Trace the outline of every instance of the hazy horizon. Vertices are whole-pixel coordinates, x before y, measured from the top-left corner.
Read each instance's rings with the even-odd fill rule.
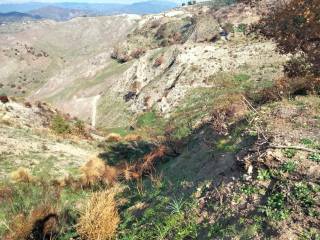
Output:
[[[0,0],[0,4],[11,4],[30,3],[59,3],[63,2],[64,3],[68,2],[73,3],[92,3],[90,4],[98,3],[102,3],[125,4],[130,4],[138,2],[145,2],[149,0]],[[180,0],[157,0],[155,1],[162,2],[160,1],[167,2],[172,2],[179,3],[182,1]]]

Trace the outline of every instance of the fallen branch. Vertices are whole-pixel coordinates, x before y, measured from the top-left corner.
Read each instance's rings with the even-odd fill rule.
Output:
[[[291,149],[303,151],[307,152],[316,153],[320,153],[320,150],[313,149],[297,146],[291,146],[275,145],[269,145],[269,148],[280,149]]]

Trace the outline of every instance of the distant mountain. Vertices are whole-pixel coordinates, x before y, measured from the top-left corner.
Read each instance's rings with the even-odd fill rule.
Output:
[[[25,14],[27,13],[14,12],[11,12],[7,13],[0,13],[0,25],[1,23],[16,22],[32,20],[37,20],[41,19],[41,17],[35,14],[36,15]]]
[[[4,13],[15,12],[27,13],[30,11],[47,6],[48,4],[43,3],[39,3],[29,2],[31,3],[11,4],[12,3],[4,4],[0,4],[0,13]]]
[[[41,13],[40,16],[44,12],[62,12],[62,10],[52,9],[53,8],[71,9],[73,11],[78,10],[82,11],[86,13],[104,15],[110,15],[126,13],[139,14],[159,13],[168,10],[177,6],[175,3],[167,1],[146,1],[130,4],[121,4],[113,3],[109,4],[97,3],[89,4],[91,3],[71,3],[67,2],[63,3],[38,3],[34,2],[30,3],[10,4],[0,4],[0,13],[14,12],[31,13]],[[72,12],[70,13],[64,12],[64,15],[73,14]]]
[[[172,8],[177,7],[177,4],[172,2],[160,1],[149,1],[145,2],[140,2],[136,3],[126,6],[124,6],[121,10],[126,13],[139,14],[144,14],[157,13],[165,11]]]
[[[41,18],[52,19],[58,21],[63,21],[71,19],[75,17],[83,16],[88,15],[92,16],[93,14],[90,13],[85,11],[74,9],[69,9],[53,6],[46,6],[48,7],[44,7],[34,10],[30,11],[29,14],[33,16],[40,16]]]

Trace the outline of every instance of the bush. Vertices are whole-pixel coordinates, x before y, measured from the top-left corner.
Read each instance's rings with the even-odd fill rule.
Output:
[[[116,168],[112,167],[106,165],[104,161],[99,158],[95,157],[94,157],[88,161],[85,165],[80,168],[80,170],[83,174],[82,179],[82,184],[86,186],[90,186],[101,183],[106,184],[110,184],[114,183],[117,177],[117,172]]]
[[[71,132],[71,128],[69,123],[65,120],[63,116],[59,115],[57,115],[53,117],[51,124],[51,128],[55,133],[60,134],[67,134]]]
[[[115,200],[115,192],[111,190],[99,192],[93,194],[91,198],[86,205],[82,215],[77,226],[77,231],[81,237],[85,239],[103,240],[114,239],[118,225],[120,221]]]
[[[319,30],[320,25],[319,16],[320,7],[319,0],[294,0],[287,2],[276,1],[265,16],[263,16],[256,28],[265,36],[273,40],[277,43],[279,51],[286,54],[289,53],[295,54],[301,52],[305,54],[306,59],[312,66],[312,73],[316,76],[320,76],[320,52],[319,43],[320,45]]]

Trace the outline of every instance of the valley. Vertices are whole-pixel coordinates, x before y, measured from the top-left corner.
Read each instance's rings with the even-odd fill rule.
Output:
[[[313,56],[308,64],[300,59],[306,53],[282,50],[278,39],[258,30],[269,10],[268,3],[283,8],[274,1],[263,0],[251,5],[239,1],[214,5],[209,2],[190,5],[152,14],[142,15],[129,14],[77,17],[67,21],[57,21],[45,19],[24,23],[13,22],[0,26],[0,162],[0,238],[6,240],[62,240],[157,239],[161,240],[212,239],[257,240],[268,239],[317,240],[320,236],[320,164],[320,80],[314,68]],[[309,13],[316,8],[306,6]]]

